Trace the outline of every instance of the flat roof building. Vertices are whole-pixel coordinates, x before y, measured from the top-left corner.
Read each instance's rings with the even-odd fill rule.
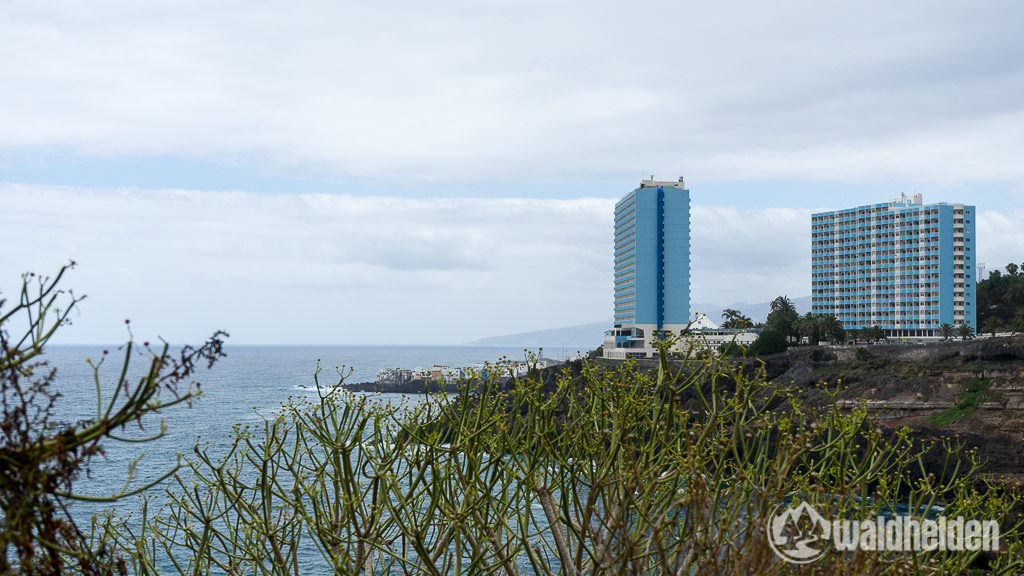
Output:
[[[835,315],[846,329],[880,327],[890,338],[942,337],[942,325],[967,326],[976,331],[976,289],[975,206],[960,204],[924,204],[922,194],[882,203],[813,214],[811,236],[812,264],[812,312]]]
[[[640,186],[625,196],[616,204],[614,216],[614,328],[606,334],[604,353],[608,358],[651,357],[654,351],[652,343],[660,332],[680,333],[690,321],[690,196],[681,177],[678,182],[662,182],[642,179]]]

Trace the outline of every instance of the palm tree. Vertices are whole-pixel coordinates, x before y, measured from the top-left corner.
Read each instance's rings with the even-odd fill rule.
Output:
[[[807,313],[805,317],[808,324],[808,329],[807,331],[810,343],[817,345],[822,340],[828,339],[825,333],[824,334],[822,316],[815,314]]]
[[[823,340],[831,342],[844,342],[846,338],[846,332],[838,318],[831,314],[813,314],[809,312],[794,323],[795,332],[800,336],[807,337],[810,344],[816,345]]]
[[[777,312],[796,313],[795,305],[789,297],[784,295],[775,298],[770,304],[770,312],[774,313]]]
[[[823,314],[819,315],[823,335],[827,336],[829,340],[840,343],[845,342],[846,338],[846,332],[841,323],[835,315],[831,314]]]
[[[972,328],[968,325],[964,324],[960,324],[957,328],[957,333],[962,339],[966,341],[969,337],[973,336],[974,332]]]
[[[737,310],[728,308],[723,310],[722,317],[724,321],[721,328],[732,329],[744,329],[753,327],[753,323],[751,319]]]
[[[797,323],[800,317],[792,301],[786,296],[779,296],[772,301],[770,305],[770,311],[766,323],[769,328],[778,331],[788,338],[787,340],[797,332]]]
[[[951,324],[947,323],[943,323],[940,327],[941,332],[944,340],[948,340],[953,337],[954,333],[954,328]]]

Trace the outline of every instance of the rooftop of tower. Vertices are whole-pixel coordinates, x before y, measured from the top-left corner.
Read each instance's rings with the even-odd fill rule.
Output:
[[[679,177],[678,181],[658,181],[654,180],[652,175],[652,179],[642,179],[641,181],[640,188],[675,187],[681,189],[685,189],[685,182],[683,177]]]

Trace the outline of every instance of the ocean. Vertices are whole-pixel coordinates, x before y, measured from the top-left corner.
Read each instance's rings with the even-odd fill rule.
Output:
[[[201,369],[196,377],[201,383],[202,395],[190,408],[180,404],[144,421],[144,429],[124,430],[125,436],[138,437],[158,433],[165,426],[164,437],[144,444],[107,441],[104,445],[105,454],[94,459],[87,474],[79,478],[74,487],[76,492],[92,496],[106,496],[136,487],[159,478],[173,467],[179,455],[188,457],[196,443],[210,444],[214,453],[229,444],[234,424],[257,423],[274,414],[289,397],[314,397],[313,374],[318,361],[323,369],[319,383],[328,386],[337,382],[336,366],[347,374],[346,383],[372,382],[380,369],[392,367],[428,367],[436,363],[457,366],[472,366],[506,357],[513,360],[525,359],[524,348],[499,347],[367,346],[309,347],[229,347],[225,348],[227,355],[210,370]],[[55,387],[62,395],[56,405],[55,417],[60,421],[73,422],[95,417],[97,409],[95,381],[87,359],[100,360],[104,347],[50,347],[43,359],[57,369]],[[73,503],[71,512],[81,526],[86,526],[93,513],[112,508],[121,516],[135,512],[141,502],[137,496],[113,504]],[[100,371],[100,387],[105,403],[114,388],[125,350],[109,346],[109,353]],[[569,349],[544,349],[544,356],[558,359],[577,353]],[[144,356],[134,354],[132,372],[138,376],[148,365]],[[418,401],[413,396],[372,394],[378,398],[391,402]],[[141,456],[134,479],[126,484],[130,463]],[[148,491],[158,499],[163,487]]]

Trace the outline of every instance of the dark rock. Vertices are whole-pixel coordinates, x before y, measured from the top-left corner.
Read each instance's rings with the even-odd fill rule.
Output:
[[[799,384],[805,384],[809,382],[815,369],[811,363],[801,362],[794,365],[784,373],[773,379],[780,384],[794,383]]]
[[[922,463],[926,471],[931,472],[942,478],[942,471],[952,469],[947,463],[949,456],[947,445],[962,446],[964,451],[961,455],[961,470],[966,471],[969,467],[967,453],[973,451],[985,473],[1006,474],[1021,474],[1024,470],[1024,442],[1002,434],[985,435],[968,432],[953,432],[947,429],[933,427],[925,425],[910,426],[910,438],[919,446],[931,446],[922,458]],[[896,428],[887,428],[895,436]]]
[[[978,348],[977,355],[980,360],[987,361],[1007,361],[1024,360],[1024,340],[1020,339],[1011,339],[997,338],[974,342]]]
[[[838,357],[836,353],[830,349],[818,347],[815,347],[815,349],[811,354],[811,359],[815,362],[832,362],[837,361]]]
[[[340,388],[353,392],[387,393],[408,394],[437,393],[437,392],[456,393],[460,391],[460,382],[441,382],[418,379],[403,383],[383,383],[371,382],[344,384]]]

